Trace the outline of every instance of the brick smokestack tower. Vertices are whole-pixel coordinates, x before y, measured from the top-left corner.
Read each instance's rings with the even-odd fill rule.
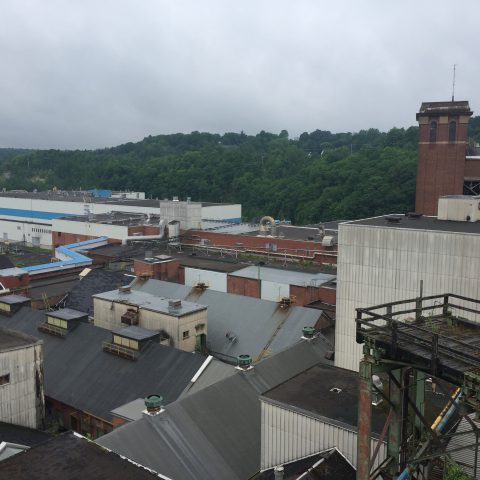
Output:
[[[464,182],[466,175],[467,134],[469,118],[472,114],[468,101],[454,101],[450,102],[438,102],[422,103],[420,110],[416,117],[419,124],[419,143],[416,188],[416,211],[428,215],[437,215],[437,205],[439,197],[445,195],[462,195],[464,191]]]

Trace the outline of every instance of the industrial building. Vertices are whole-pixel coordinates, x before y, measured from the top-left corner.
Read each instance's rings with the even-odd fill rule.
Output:
[[[0,317],[0,328],[16,329],[17,333],[4,337],[21,344],[10,349],[0,350],[0,374],[6,378],[10,373],[10,382],[0,387],[0,395],[8,395],[8,399],[1,398],[0,412],[7,412],[3,420],[23,425],[37,427],[35,411],[36,388],[43,388],[42,376],[44,371],[45,381],[45,399],[48,423],[96,438],[114,428],[113,410],[140,397],[145,397],[154,392],[160,392],[165,405],[175,401],[191,383],[192,378],[200,375],[199,371],[208,372],[210,363],[205,356],[186,352],[159,343],[158,332],[146,331],[138,327],[125,327],[112,332],[77,319],[81,314],[72,319],[71,312],[60,311],[44,313],[24,307],[12,316]],[[62,321],[73,324],[63,328]],[[15,379],[22,371],[25,378]],[[26,402],[30,402],[26,411]],[[43,356],[41,349],[43,343]]]
[[[114,222],[107,228],[108,222],[102,215],[108,215],[112,212],[121,212],[136,215],[143,215],[145,226],[152,225],[148,218],[159,215],[165,222],[178,221],[182,230],[201,228],[202,219],[235,223],[241,221],[241,205],[237,204],[206,203],[189,201],[180,201],[176,198],[169,200],[147,199],[119,193],[108,196],[94,196],[92,192],[58,191],[41,192],[9,191],[0,193],[0,238],[5,242],[23,242],[28,245],[48,248],[56,244],[55,237],[67,227],[66,234],[92,237],[100,235],[96,231],[114,232],[118,238],[120,229],[114,229]],[[53,227],[53,220],[66,217],[83,215],[87,218],[80,224],[66,224],[62,222],[56,226],[57,230]],[[100,215],[100,222],[95,222],[95,215]],[[86,240],[86,237],[74,241]],[[69,239],[66,243],[72,243]]]
[[[255,363],[268,356],[278,353],[301,340],[303,327],[307,327],[317,331],[321,329],[322,310],[309,308],[232,294],[151,279],[145,282],[139,282],[132,285],[132,291],[149,295],[154,299],[160,297],[181,299],[182,303],[187,305],[192,301],[207,308],[208,332],[206,339],[207,350],[216,357],[228,363],[236,363],[238,356],[247,352]],[[333,346],[326,340],[329,345],[329,351],[333,351]]]
[[[452,101],[450,102],[426,102],[422,104],[416,117],[419,124],[419,141],[416,186],[416,204],[415,211],[427,215],[437,215],[437,200],[442,196],[449,195],[480,195],[480,153],[476,147],[468,143],[468,124],[472,112],[467,101]]]
[[[362,351],[361,345],[356,344],[355,309],[420,296],[421,287],[424,296],[448,292],[472,298],[480,298],[480,222],[478,217],[480,197],[464,196],[454,196],[441,198],[438,218],[414,214],[382,216],[342,223],[339,227],[339,258],[337,274],[337,301],[335,366],[358,371]]]
[[[99,444],[113,451],[153,470],[159,474],[171,479],[194,480],[228,479],[239,480],[254,478],[260,471],[261,431],[261,409],[259,399],[260,395],[320,363],[332,363],[324,358],[328,346],[321,335],[308,341],[302,341],[267,358],[255,365],[236,369],[234,374],[205,388],[185,396],[173,403],[165,406],[161,412],[153,415],[144,415],[139,420],[128,423],[97,440]]]
[[[110,330],[115,330],[125,325],[137,325],[146,329],[162,332],[161,338],[163,342],[181,350],[192,352],[196,350],[203,351],[208,330],[207,306],[185,300],[162,297],[139,291],[133,290],[129,287],[122,287],[117,290],[101,293],[94,295],[94,322],[95,326]]]
[[[43,426],[45,411],[43,385],[43,360],[42,341],[30,335],[4,328],[3,322],[0,317],[0,422],[5,422],[31,428],[39,428]]]

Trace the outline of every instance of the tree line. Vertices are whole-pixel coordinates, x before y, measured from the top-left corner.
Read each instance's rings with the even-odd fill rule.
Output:
[[[277,134],[262,131],[254,136],[241,133],[212,134],[196,132],[180,134],[149,136],[137,143],[130,142],[113,148],[86,151],[38,150],[2,155],[0,150],[0,188],[29,190],[106,188],[116,190],[126,189],[144,191],[153,198],[186,197],[201,201],[242,203],[244,218],[247,222],[265,214],[303,224],[339,219],[351,219],[394,212],[406,212],[414,209],[415,180],[418,134],[418,127],[392,129],[387,132],[371,129],[353,133],[335,133],[319,130],[302,133],[299,138],[289,139],[288,132],[284,130]],[[480,117],[474,117],[470,123],[470,136],[480,142]]]

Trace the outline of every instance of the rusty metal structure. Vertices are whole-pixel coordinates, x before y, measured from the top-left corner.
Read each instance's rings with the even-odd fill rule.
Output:
[[[453,294],[445,294],[425,297],[420,293],[419,297],[356,310],[356,341],[363,344],[364,356],[360,363],[357,480],[385,479],[411,479],[424,480],[434,478],[434,471],[441,465],[441,461],[456,451],[468,448],[474,458],[472,470],[473,478],[480,478],[479,435],[474,424],[471,430],[454,432],[455,422],[468,412],[480,413],[480,322],[480,301]],[[380,437],[380,442],[387,442],[387,457],[374,471],[372,467],[379,451],[371,451],[372,394],[381,395],[389,405],[390,410]],[[439,387],[445,389],[443,380],[457,387],[453,395],[448,394],[449,402],[434,424],[429,424],[425,417],[425,384],[427,377],[436,377]],[[381,375],[389,380],[388,394],[378,389],[372,380],[372,375]],[[462,435],[473,442],[459,442],[463,445],[452,450],[453,438],[457,439]]]

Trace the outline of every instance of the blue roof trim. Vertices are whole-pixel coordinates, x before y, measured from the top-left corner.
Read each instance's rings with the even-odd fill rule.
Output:
[[[95,239],[74,243],[56,248],[56,252],[61,253],[71,258],[70,259],[58,262],[53,262],[27,267],[23,267],[23,270],[30,272],[55,268],[60,268],[77,265],[90,265],[93,261],[88,257],[72,250],[71,249],[98,243],[107,240],[107,237],[100,237]]]
[[[71,216],[75,216],[75,214],[71,214],[56,212],[51,212],[31,210],[19,209],[4,208],[0,208],[0,215],[20,217],[29,218],[34,218],[47,220],[51,220],[57,218]]]

